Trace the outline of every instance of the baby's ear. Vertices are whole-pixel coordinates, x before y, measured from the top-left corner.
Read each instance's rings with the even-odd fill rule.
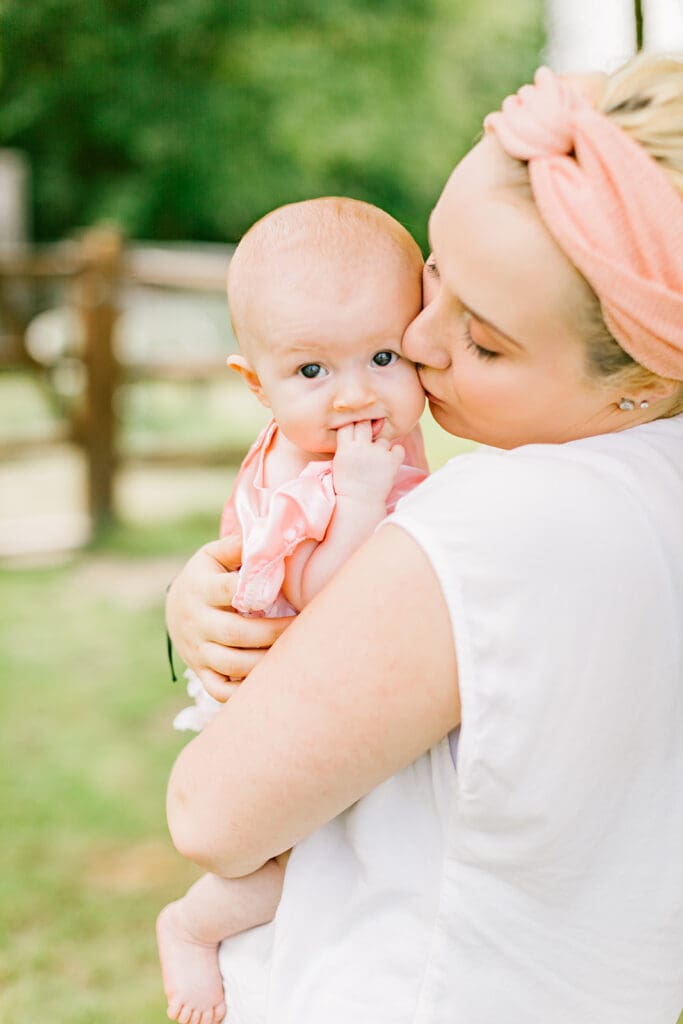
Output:
[[[251,391],[255,394],[259,401],[266,407],[270,407],[270,403],[267,398],[263,390],[259,377],[244,356],[237,354],[231,355],[227,358],[227,365],[242,377]]]

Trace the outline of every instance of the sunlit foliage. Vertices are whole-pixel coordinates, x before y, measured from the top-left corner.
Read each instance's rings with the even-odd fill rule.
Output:
[[[539,59],[541,43],[541,0],[307,0],[294,4],[276,0],[162,0],[147,4],[122,0],[6,0],[0,4],[0,145],[23,148],[31,157],[34,180],[34,224],[38,238],[54,238],[101,218],[116,218],[132,237],[234,240],[258,216],[276,204],[312,195],[344,193],[378,202],[405,222],[423,242],[427,212],[454,161],[475,139],[483,114],[528,76]]]

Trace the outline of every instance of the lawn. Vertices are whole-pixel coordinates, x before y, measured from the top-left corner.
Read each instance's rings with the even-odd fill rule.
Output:
[[[184,703],[180,686],[171,686],[165,664],[162,601],[165,583],[188,551],[212,535],[212,520],[164,531],[138,529],[112,536],[101,550],[79,557],[60,569],[0,572],[0,690],[3,753],[0,781],[3,841],[0,847],[0,1018],[3,1024],[48,1020],[53,1024],[145,1024],[165,1019],[153,934],[155,915],[165,901],[181,892],[197,872],[174,853],[167,835],[164,814],[165,783],[171,763],[185,740],[170,727],[173,712]]]

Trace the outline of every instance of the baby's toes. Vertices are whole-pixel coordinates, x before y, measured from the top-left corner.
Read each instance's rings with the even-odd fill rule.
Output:
[[[226,1015],[227,1008],[225,1002],[222,1001],[213,1008],[213,1017],[209,1016],[207,1020],[202,1024],[221,1024]]]
[[[179,1021],[179,1015],[183,1008],[183,1004],[175,998],[168,1002],[167,1012],[167,1016],[170,1021]]]

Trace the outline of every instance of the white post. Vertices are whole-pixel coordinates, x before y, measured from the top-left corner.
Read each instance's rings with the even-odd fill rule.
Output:
[[[29,208],[28,203],[30,170],[27,159],[20,151],[8,149],[0,149],[0,247],[13,248],[26,244],[29,237]]]
[[[643,0],[643,49],[649,52],[668,53],[679,55],[683,55],[683,0]]]
[[[546,0],[546,20],[547,30],[546,63],[557,73],[579,72],[596,70],[611,71],[629,59],[636,51],[637,41],[634,0]],[[683,4],[683,0],[669,0],[674,4]]]

